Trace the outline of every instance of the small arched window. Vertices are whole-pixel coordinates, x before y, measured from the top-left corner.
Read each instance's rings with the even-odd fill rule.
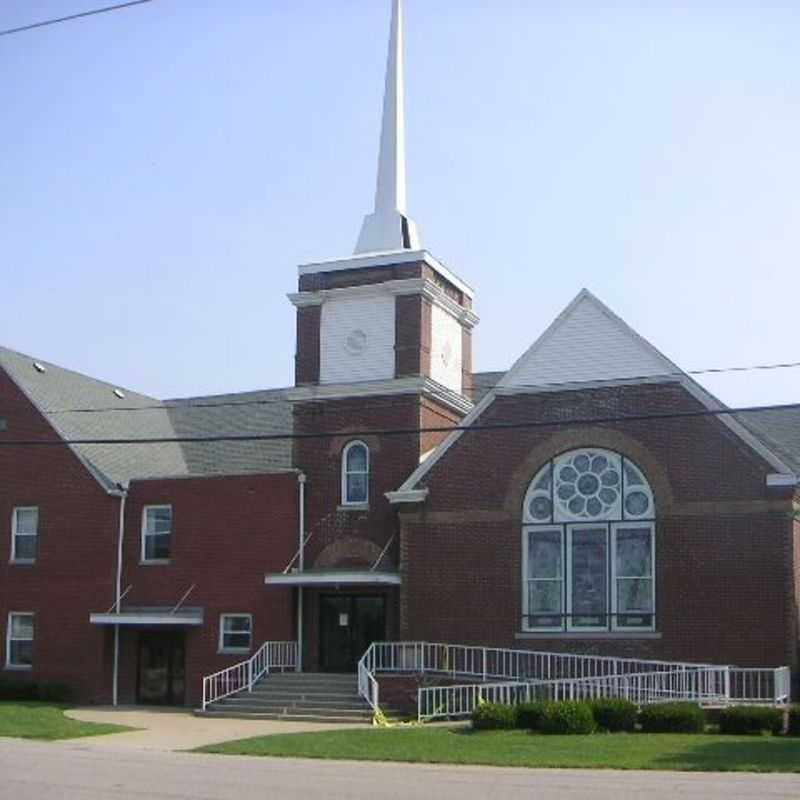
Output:
[[[366,444],[360,441],[352,441],[344,449],[342,455],[342,503],[345,505],[364,504],[368,503],[369,495],[369,450]]]
[[[655,626],[655,505],[653,493],[642,471],[625,456],[606,450],[587,448],[563,453],[542,467],[530,483],[523,505],[523,628],[532,631],[620,631],[653,630]]]

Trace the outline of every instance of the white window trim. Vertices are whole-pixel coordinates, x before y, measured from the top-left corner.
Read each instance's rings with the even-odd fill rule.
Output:
[[[10,563],[15,564],[32,564],[36,562],[36,558],[16,558],[16,541],[18,536],[26,536],[37,539],[37,556],[38,554],[39,520],[39,506],[21,506],[19,507],[14,507],[12,511],[11,542],[11,552]],[[37,529],[35,534],[18,533],[18,513],[22,511],[37,511]]]
[[[28,641],[35,642],[35,613],[31,611],[13,611],[8,613],[6,633],[6,650],[5,669],[12,671],[32,671],[33,665],[16,665],[11,662],[12,618],[19,616],[29,616],[33,618],[34,632],[32,639],[16,639],[13,641]]]
[[[606,542],[606,620],[608,620],[609,606],[609,582],[608,560],[610,556],[609,529],[608,523],[602,520],[592,523],[587,522],[566,524],[566,552],[565,567],[567,575],[566,584],[566,632],[609,632],[608,622],[600,626],[575,625],[573,619],[572,591],[573,587],[572,548],[573,533],[577,530],[604,530]],[[584,616],[592,616],[590,613]]]
[[[142,510],[141,531],[140,564],[153,565],[162,565],[171,563],[172,547],[172,540],[174,521],[171,504],[145,505]],[[151,510],[158,510],[161,509],[169,509],[171,517],[170,532],[170,558],[164,559],[150,559],[146,557],[146,542],[148,535],[156,535],[147,533],[147,513]]]
[[[221,614],[219,620],[218,652],[221,654],[242,654],[251,652],[253,648],[253,615],[249,613],[226,612]],[[224,647],[224,640],[225,632],[224,623],[227,618],[247,618],[249,622],[250,630],[249,628],[250,643],[248,647],[244,648]],[[237,632],[241,635],[242,632]]]
[[[528,574],[529,552],[529,533],[534,532],[558,532],[561,543],[562,554],[561,563],[561,597],[563,610],[564,597],[565,573],[566,566],[564,556],[564,526],[559,524],[542,524],[538,525],[527,525],[523,527],[523,534],[522,551],[523,555],[522,564],[523,608],[523,631],[528,632],[550,632],[563,633],[564,629],[563,623],[552,627],[537,626],[531,625],[530,618],[533,612],[530,608],[529,584],[531,580]]]
[[[341,506],[368,506],[369,502],[370,486],[370,469],[371,463],[370,450],[366,443],[360,440],[353,440],[347,444],[342,451],[341,460]],[[358,472],[353,474],[366,474],[366,500],[349,500],[348,495],[348,488],[347,481],[349,473],[347,467],[347,462],[349,451],[358,445],[364,448],[366,453],[366,468],[365,473]]]
[[[656,628],[656,571],[655,548],[655,521],[623,521],[612,523],[611,530],[610,556],[611,560],[611,587],[610,592],[611,596],[612,630],[620,632],[642,632],[646,631],[653,632]],[[617,531],[621,528],[626,530],[635,529],[645,529],[650,531],[651,559],[651,583],[652,623],[647,626],[619,626],[616,615],[618,610],[617,591],[616,553],[617,539]]]

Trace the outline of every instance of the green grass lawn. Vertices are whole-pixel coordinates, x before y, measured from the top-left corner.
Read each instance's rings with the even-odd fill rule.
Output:
[[[234,741],[201,748],[200,752],[243,755],[486,765],[537,768],[595,768],[712,771],[800,772],[800,739],[773,737],[745,737],[713,735],[645,734],[598,734],[590,736],[545,736],[518,730],[474,733],[467,728],[430,728],[347,730],[302,734],[284,734]]]
[[[0,737],[8,737],[45,740],[53,740],[93,736],[132,730],[124,726],[83,722],[71,719],[64,715],[65,706],[32,702],[0,702]]]

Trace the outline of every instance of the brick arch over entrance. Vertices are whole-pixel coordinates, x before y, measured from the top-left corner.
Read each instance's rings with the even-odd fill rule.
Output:
[[[364,567],[371,568],[381,556],[382,548],[369,540],[352,537],[342,537],[326,546],[315,560],[313,565],[315,569],[325,569],[351,567]],[[394,570],[395,566],[387,554],[383,556],[379,566],[383,570]]]
[[[532,450],[513,474],[503,506],[510,514],[519,514],[530,482],[544,464],[564,452],[585,447],[592,447],[611,450],[627,457],[643,471],[654,493],[657,514],[661,516],[670,509],[673,503],[673,491],[664,469],[656,458],[640,441],[617,430],[599,427],[580,427],[559,432]]]

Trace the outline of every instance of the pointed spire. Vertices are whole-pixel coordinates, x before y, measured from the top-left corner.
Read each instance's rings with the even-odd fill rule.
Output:
[[[419,249],[421,245],[415,224],[406,215],[406,169],[405,146],[404,79],[404,34],[402,0],[394,0],[386,78],[383,116],[374,212],[365,218],[356,248],[355,253],[387,251],[402,249]]]

